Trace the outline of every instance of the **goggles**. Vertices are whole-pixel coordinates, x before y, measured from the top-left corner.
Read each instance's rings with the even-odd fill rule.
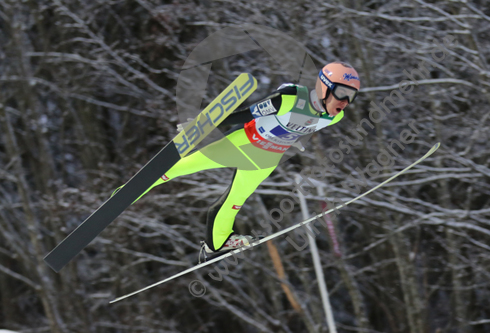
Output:
[[[329,88],[334,96],[337,100],[348,100],[349,103],[353,103],[353,102],[357,96],[358,92],[358,90],[349,86],[337,83],[334,83],[327,78],[323,73],[324,72],[320,71],[319,76],[320,80]]]

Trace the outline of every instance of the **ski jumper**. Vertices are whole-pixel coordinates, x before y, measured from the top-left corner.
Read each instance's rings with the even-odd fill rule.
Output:
[[[286,84],[280,86],[276,91],[264,99],[248,107],[236,111],[227,118],[221,125],[241,124],[227,133],[222,139],[213,142],[183,158],[177,163],[145,192],[142,196],[154,187],[178,177],[205,170],[228,167],[236,168],[230,188],[208,209],[206,223],[206,243],[214,251],[219,250],[224,244],[233,232],[235,217],[246,200],[273,171],[279,163],[285,151],[302,136],[307,135],[339,121],[343,116],[343,110],[335,118],[322,111],[315,91],[309,92],[306,87],[292,84]]]

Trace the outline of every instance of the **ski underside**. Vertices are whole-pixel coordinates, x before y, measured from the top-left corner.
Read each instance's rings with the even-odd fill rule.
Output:
[[[109,303],[115,303],[167,282],[194,271],[215,263],[228,257],[240,255],[242,252],[292,231],[298,228],[303,227],[308,224],[327,214],[344,207],[360,199],[388,183],[416,165],[420,163],[430,156],[440,147],[440,143],[437,143],[422,157],[404,169],[368,191],[350,200],[345,203],[308,219],[265,237],[252,242],[247,246],[234,250],[199,264],[172,276],[141,289],[115,299]]]

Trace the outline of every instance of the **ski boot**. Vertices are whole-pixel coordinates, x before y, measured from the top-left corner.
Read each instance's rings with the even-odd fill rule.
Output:
[[[201,250],[199,256],[199,263],[201,263],[201,255],[204,254],[204,263],[207,259],[209,254],[211,254],[210,258],[214,258],[229,252],[230,251],[246,246],[249,246],[251,242],[256,240],[254,237],[234,234],[232,234],[222,247],[216,251],[211,250],[205,241],[201,241]]]

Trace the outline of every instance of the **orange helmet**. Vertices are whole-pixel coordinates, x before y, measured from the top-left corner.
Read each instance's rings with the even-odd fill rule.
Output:
[[[351,103],[354,101],[360,88],[360,80],[357,71],[349,64],[342,62],[335,62],[325,65],[319,73],[319,79],[321,83],[321,97],[322,101],[328,97],[329,92],[332,92],[335,98],[339,100],[346,99]]]

